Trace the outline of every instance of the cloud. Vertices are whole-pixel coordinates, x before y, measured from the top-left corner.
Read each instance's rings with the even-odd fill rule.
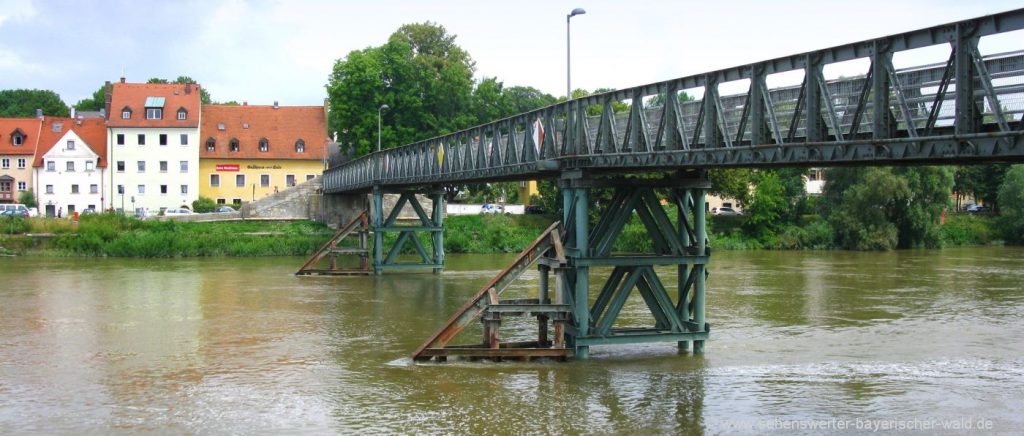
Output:
[[[32,18],[37,14],[32,0],[0,0],[0,26],[2,26],[7,22],[20,20],[24,21]]]

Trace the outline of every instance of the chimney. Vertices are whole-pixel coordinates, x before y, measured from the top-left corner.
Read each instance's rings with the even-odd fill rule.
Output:
[[[70,118],[76,118],[76,109],[73,107],[71,107],[70,110]]]
[[[121,78],[120,76],[120,83],[126,83],[126,79],[123,75]]]
[[[36,117],[42,119],[44,118],[42,109],[38,108],[36,110]]]
[[[247,106],[248,104],[248,102],[244,100],[243,99],[242,106]]]
[[[274,109],[278,109],[279,107],[279,103],[276,99],[273,103],[273,107]]]
[[[106,81],[104,87],[104,106],[101,110],[101,114],[106,120],[106,114],[110,114],[110,109],[112,97],[112,86],[110,81]]]

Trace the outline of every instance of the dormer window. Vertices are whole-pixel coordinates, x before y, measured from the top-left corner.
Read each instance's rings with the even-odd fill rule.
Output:
[[[132,110],[127,106],[125,106],[122,110],[122,116],[121,114],[122,119],[126,120],[131,119],[132,114]]]
[[[180,120],[187,120],[187,116],[188,112],[184,107],[178,109],[177,114],[177,119]]]
[[[146,119],[151,120],[158,120],[162,119],[163,112],[163,108],[165,104],[165,97],[147,97],[145,102],[146,114]]]
[[[230,142],[230,151],[233,152],[238,152],[240,148],[239,143],[239,142],[236,138],[232,138]]]
[[[216,142],[214,138],[210,137],[209,137],[206,142],[206,151],[209,152],[214,152],[215,150],[215,146]]]
[[[303,139],[298,139],[295,144],[295,151],[298,153],[304,153],[305,151],[305,143]]]
[[[224,131],[225,129],[225,124],[222,122],[220,122],[219,124],[218,122],[217,129],[220,131]]]
[[[10,134],[11,140],[12,145],[16,146],[20,146],[24,144],[24,142],[26,135],[18,127]]]
[[[261,152],[265,152],[269,151],[269,142],[266,138],[262,138],[259,142],[259,151]]]
[[[53,132],[58,133],[62,132],[63,124],[64,123],[56,122],[52,124],[52,130]]]

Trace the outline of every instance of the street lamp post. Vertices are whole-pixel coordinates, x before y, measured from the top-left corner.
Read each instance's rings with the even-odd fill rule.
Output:
[[[570,20],[573,16],[585,14],[585,10],[581,8],[575,8],[567,16],[567,101],[571,99],[571,76],[570,35]]]
[[[378,146],[377,151],[380,152],[381,150],[381,114],[383,109],[389,109],[389,106],[386,104],[382,104],[378,109]]]

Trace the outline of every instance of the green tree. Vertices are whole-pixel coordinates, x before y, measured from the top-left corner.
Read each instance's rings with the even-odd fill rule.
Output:
[[[204,213],[213,212],[218,206],[216,202],[212,199],[205,197],[201,196],[192,202],[192,210],[197,213]]]
[[[472,126],[477,121],[471,110],[474,64],[468,53],[455,44],[455,36],[448,34],[443,26],[428,22],[420,24],[407,24],[398,29],[383,46],[354,51],[336,62],[328,81],[327,88],[331,109],[329,120],[332,131],[339,131],[339,142],[355,145],[357,155],[366,154],[377,145],[377,109],[383,104],[390,106],[383,114],[381,140],[388,148],[452,132]]]
[[[102,85],[88,98],[83,99],[74,104],[75,109],[81,111],[98,111],[105,107],[105,92],[106,84]]]
[[[735,199],[741,204],[745,205],[749,203],[750,199],[750,188],[754,179],[752,170],[743,168],[731,168],[727,169],[718,169],[708,171],[708,177],[711,183],[710,193],[722,197]]]
[[[23,191],[19,194],[19,203],[23,204],[29,208],[37,207],[36,197],[33,191],[30,188],[29,190]]]
[[[862,250],[883,250],[924,246],[934,247],[939,244],[939,222],[942,211],[946,207],[953,184],[953,169],[946,167],[879,167],[875,168],[838,168],[829,170],[825,187],[825,202],[828,218],[836,233],[836,241],[839,247]]]
[[[1024,165],[1013,165],[1007,172],[998,193],[998,200],[1002,210],[1000,219],[1005,239],[1011,242],[1019,244],[1024,243]]]
[[[0,90],[0,117],[10,118],[27,117],[34,117],[37,109],[42,109],[44,115],[60,117],[67,117],[69,113],[68,108],[57,93],[49,90],[27,89],[13,89],[9,90]]]
[[[752,200],[746,209],[747,217],[743,227],[747,234],[762,241],[774,238],[777,233],[785,224],[783,218],[793,208],[786,197],[785,187],[776,172],[767,172],[758,180]]]
[[[1004,177],[1010,166],[1006,164],[987,164],[983,165],[969,165],[956,167],[954,179],[954,191],[958,194],[958,198],[964,196],[970,196],[980,202],[997,210],[999,205],[998,196]]]

